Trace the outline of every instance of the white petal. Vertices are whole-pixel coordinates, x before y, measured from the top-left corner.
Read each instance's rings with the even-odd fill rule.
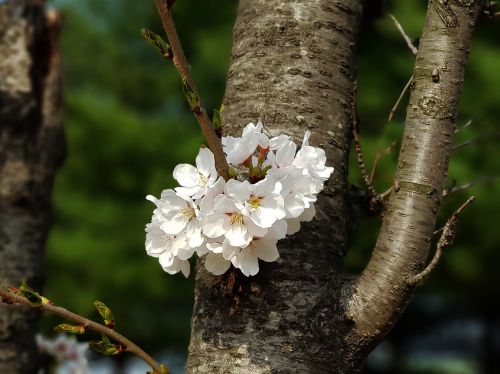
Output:
[[[252,185],[250,189],[252,194],[256,196],[263,197],[268,195],[272,193],[275,188],[275,186],[276,182],[272,176],[266,176],[264,179]]]
[[[235,247],[230,245],[227,240],[225,240],[222,245],[222,255],[226,260],[230,260],[239,253],[240,249],[239,247]]]
[[[178,182],[181,186],[186,187],[193,187],[199,185],[199,173],[197,169],[193,166],[189,164],[180,164],[175,167],[173,172],[173,176]]]
[[[198,170],[202,175],[206,176],[216,175],[216,171],[214,157],[213,153],[207,148],[201,148],[196,158],[196,165]]]
[[[176,256],[180,250],[190,250],[190,249],[187,243],[186,238],[184,235],[179,235],[181,236],[176,236],[172,241],[172,245],[171,249],[172,253]]]
[[[214,208],[214,201],[217,195],[222,194],[224,190],[225,184],[224,178],[220,177],[215,183],[212,187],[207,190],[199,205],[199,208],[202,214],[204,215],[208,214],[212,212]]]
[[[254,240],[253,245],[254,243],[254,250],[257,257],[267,262],[271,262],[275,261],[279,258],[279,254],[277,248],[277,240],[273,238],[266,237]]]
[[[161,266],[165,269],[166,268],[170,268],[174,263],[176,259],[174,255],[170,252],[166,252],[159,257],[159,262]]]
[[[251,237],[245,225],[236,224],[232,224],[226,232],[225,235],[230,245],[236,247],[245,246],[251,241]]]
[[[161,227],[161,229],[167,233],[167,234],[176,235],[185,229],[189,221],[189,217],[184,214],[180,211],[176,210],[177,211],[172,211],[165,215]]]
[[[202,237],[200,222],[193,219],[188,223],[188,224],[186,228],[186,236],[188,244],[191,248],[195,248],[201,246],[204,240],[203,235]]]
[[[194,249],[190,248],[191,249],[179,249],[177,252],[177,256],[179,259],[180,260],[187,260],[192,257],[192,256],[194,253]]]
[[[225,234],[226,228],[229,223],[229,217],[223,214],[215,213],[214,214],[208,215],[205,220],[202,227],[202,231],[207,237],[212,238],[217,238]]]
[[[267,234],[268,228],[264,228],[257,225],[248,217],[243,217],[243,221],[246,227],[251,235],[252,236],[262,237],[263,236]]]
[[[308,222],[312,220],[314,217],[316,213],[316,210],[314,205],[312,203],[309,208],[305,209],[303,213],[299,216],[300,221],[304,221]]]
[[[299,231],[300,229],[300,219],[298,218],[290,218],[292,219],[287,219],[287,235],[292,235]]]
[[[180,268],[180,270],[185,277],[188,278],[190,273],[190,265],[188,261],[181,261]]]
[[[271,150],[276,150],[286,145],[287,143],[290,139],[290,137],[286,135],[279,135],[279,136],[271,138],[269,142],[269,146]]]
[[[210,252],[217,253],[222,253],[223,249],[222,243],[218,242],[214,242],[212,243],[207,243],[207,248]]]
[[[280,219],[274,223],[271,230],[276,239],[282,239],[286,237],[288,227],[287,220],[283,219]]]
[[[259,207],[251,212],[251,220],[258,226],[262,228],[270,228],[272,225],[276,220],[275,210],[262,207]]]
[[[289,141],[286,145],[277,150],[276,155],[276,160],[279,167],[283,167],[286,166],[291,165],[296,153],[296,145],[293,141]]]
[[[234,201],[246,201],[250,196],[250,184],[247,180],[242,182],[232,179],[231,179],[226,183],[225,190],[227,195]]]
[[[287,218],[295,218],[299,216],[303,212],[305,207],[301,197],[300,195],[294,195],[296,194],[292,195],[288,195],[284,198],[285,202],[284,201],[285,208],[287,212]]]
[[[252,276],[257,274],[259,270],[258,259],[256,255],[252,249],[247,247],[242,249],[242,250],[238,256],[238,262],[240,270],[247,276]]]
[[[196,186],[192,187],[176,187],[175,190],[178,195],[186,197],[190,197],[194,195],[200,191],[200,187],[199,186]]]
[[[205,259],[205,266],[208,271],[215,275],[221,275],[225,273],[229,268],[231,264],[231,262],[223,258],[222,255],[213,253],[208,253]]]
[[[157,207],[158,205],[159,200],[155,197],[151,195],[147,195],[146,198],[146,200],[153,202]]]
[[[236,207],[234,202],[225,195],[218,195],[214,200],[214,211],[216,211],[222,213],[231,213],[239,211]]]

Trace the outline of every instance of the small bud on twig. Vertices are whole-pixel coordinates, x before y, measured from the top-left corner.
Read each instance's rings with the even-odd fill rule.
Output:
[[[151,31],[145,28],[144,27],[141,31],[142,36],[154,47],[158,50],[164,58],[171,60],[173,57],[173,52],[169,44],[158,35]]]
[[[111,343],[108,337],[104,335],[101,335],[101,341],[89,341],[89,347],[93,350],[101,354],[108,356],[113,356],[121,353],[125,351],[125,349],[122,345],[116,344]]]
[[[74,334],[81,335],[85,333],[85,327],[81,325],[75,326],[76,325],[62,324],[58,324],[60,325],[54,327],[54,331]]]
[[[201,103],[200,99],[198,95],[192,88],[189,84],[187,80],[188,79],[183,79],[182,84],[183,92],[186,99],[191,110],[196,114],[202,113],[201,112]]]
[[[109,308],[102,302],[98,301],[95,301],[94,304],[97,310],[103,319],[107,327],[113,329],[115,325],[115,320],[113,314]]]

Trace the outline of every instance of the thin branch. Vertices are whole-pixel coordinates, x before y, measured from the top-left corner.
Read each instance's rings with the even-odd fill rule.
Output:
[[[396,102],[392,108],[388,116],[388,120],[389,124],[391,122],[396,111],[400,103],[406,92],[410,86],[413,80],[413,75],[412,75],[405,85],[398,98]]]
[[[492,176],[479,179],[470,182],[459,186],[453,187],[447,190],[443,191],[443,197],[446,197],[454,193],[465,190],[480,184],[484,184],[493,181],[499,177],[500,177],[500,175],[494,175],[496,176]]]
[[[170,0],[154,0],[168,39],[173,54],[172,59],[182,79],[190,88],[199,99],[200,96],[197,88],[193,79],[176,30],[171,11],[171,7],[174,1]],[[214,155],[217,172],[227,181],[229,178],[229,168],[223,150],[221,142],[216,133],[212,125],[207,113],[200,100],[200,106],[196,110],[191,108],[202,130],[209,147]]]
[[[364,158],[361,147],[359,135],[359,126],[357,114],[357,107],[356,103],[357,97],[357,82],[354,82],[353,86],[352,95],[352,99],[351,108],[352,112],[353,136],[355,145],[355,149],[359,166],[361,176],[372,198],[376,197],[377,193],[374,188],[367,173]]]
[[[378,163],[381,157],[380,153],[378,152],[377,152],[374,159],[370,173],[368,180],[371,185],[372,185],[375,174]]]
[[[133,353],[147,363],[157,374],[162,373],[167,374],[168,370],[157,362],[136,344],[117,332],[107,327],[51,303],[43,303],[38,306],[34,306],[24,297],[15,294],[5,289],[0,287],[0,297],[5,301],[15,304],[21,304],[29,307],[43,310],[72,322],[85,326],[84,327],[102,334],[110,338],[123,345],[126,351]]]
[[[384,155],[385,156],[389,155],[394,148],[396,144],[396,141],[394,141],[384,150],[384,154],[381,156],[380,152],[377,152],[377,153],[373,162],[369,178],[370,183],[374,183],[373,182],[378,164],[378,163]]]
[[[473,139],[462,142],[453,146],[452,150],[455,151],[459,149],[464,148],[472,144],[484,142],[482,141],[488,141],[494,139],[500,138],[500,133],[496,132],[495,133],[483,135]]]
[[[469,119],[462,127],[458,128],[455,130],[455,134],[460,133],[458,132],[462,131],[468,127],[472,124],[472,119]]]
[[[413,54],[416,55],[418,50],[417,49],[413,44],[411,40],[404,30],[402,26],[393,14],[389,13],[389,16],[404,39],[408,47]]]
[[[412,285],[420,283],[437,265],[440,259],[443,249],[449,246],[453,243],[456,232],[456,224],[460,215],[466,207],[470,205],[476,198],[472,196],[458,208],[456,212],[452,215],[443,228],[434,232],[437,233],[443,231],[437,245],[436,251],[434,256],[430,263],[427,265],[425,269],[410,279],[409,279],[408,283]]]
[[[394,189],[391,187],[384,192],[379,195],[382,200],[388,197],[392,191]]]

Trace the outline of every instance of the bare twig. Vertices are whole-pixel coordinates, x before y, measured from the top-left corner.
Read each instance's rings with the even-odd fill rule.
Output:
[[[193,79],[176,30],[171,11],[171,7],[174,1],[170,0],[155,0],[156,6],[169,42],[173,54],[172,59],[183,81],[187,84],[197,97],[200,97],[198,90]],[[227,181],[229,178],[228,165],[224,155],[221,142],[216,133],[212,125],[207,113],[200,101],[200,106],[192,110],[203,132],[209,147],[214,155],[217,172]]]
[[[123,345],[126,351],[133,353],[144,361],[153,369],[154,373],[160,374],[168,374],[168,370],[165,365],[161,365],[157,362],[137,345],[117,332],[105,326],[88,319],[51,303],[42,303],[41,305],[37,306],[32,305],[25,297],[21,296],[0,287],[0,296],[4,301],[15,304],[21,304],[33,308],[37,308],[78,324],[104,335]]]
[[[377,152],[374,159],[370,173],[370,174],[368,179],[370,184],[372,184],[378,163],[381,157],[380,152]]]
[[[462,131],[468,127],[472,124],[472,119],[469,119],[462,127],[458,128],[455,130],[455,134],[461,131]]]
[[[379,195],[381,199],[384,199],[388,197],[392,191],[394,189],[391,187],[384,192]]]
[[[352,100],[351,107],[352,113],[353,135],[355,145],[355,149],[359,166],[361,176],[372,198],[376,197],[377,193],[374,188],[367,173],[364,158],[361,147],[359,135],[359,126],[357,112],[357,106],[356,102],[357,98],[357,82],[354,82],[353,86],[352,95]]]
[[[498,132],[494,132],[496,133],[486,134],[470,140],[465,141],[461,143],[454,145],[452,149],[454,151],[468,146],[476,143],[480,143],[486,141],[491,141],[489,140],[500,138],[500,133]]]
[[[437,233],[443,231],[437,245],[435,254],[431,262],[427,265],[425,269],[416,275],[409,279],[408,284],[414,285],[419,283],[435,268],[438,263],[442,253],[443,249],[449,246],[453,243],[456,232],[456,224],[460,215],[466,207],[472,203],[476,198],[472,196],[458,208],[456,212],[452,215],[443,228],[434,232]]]
[[[388,116],[388,120],[389,124],[391,122],[396,111],[400,103],[406,92],[410,86],[413,80],[413,74],[407,82],[400,94],[396,102],[392,108]]]
[[[457,192],[462,191],[480,184],[484,184],[493,181],[499,177],[500,177],[500,175],[494,175],[496,176],[492,176],[479,179],[470,182],[459,186],[454,186],[448,189],[443,191],[443,197],[446,197],[452,194]]]
[[[379,153],[378,151],[373,162],[369,178],[370,183],[373,183],[373,181],[376,171],[377,165],[378,167],[378,162],[381,160],[382,156],[386,156],[389,155],[395,146],[397,141],[393,141],[384,151],[384,153],[381,157],[380,151]]]
[[[411,40],[404,30],[402,26],[393,14],[389,13],[389,16],[404,39],[407,45],[411,52],[415,55],[417,54],[417,49],[413,44]]]

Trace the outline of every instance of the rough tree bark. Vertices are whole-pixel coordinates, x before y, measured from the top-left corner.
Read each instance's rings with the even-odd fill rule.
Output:
[[[359,361],[384,337],[402,313],[416,290],[411,278],[424,269],[436,222],[438,210],[447,176],[448,164],[452,149],[459,103],[472,36],[483,2],[476,0],[456,0],[449,4],[443,1],[434,0],[429,3],[427,15],[416,59],[404,132],[393,189],[371,260],[353,286],[354,293],[349,302],[349,312],[356,326],[346,337],[351,346],[349,360]]]
[[[207,274],[202,266],[197,266],[195,301],[187,373],[354,373],[360,371],[368,354],[395,323],[414,293],[416,287],[408,280],[424,268],[446,176],[463,77],[472,34],[482,3],[474,0],[430,1],[416,62],[404,137],[391,196],[371,262],[360,276],[342,274],[342,261],[346,251],[348,220],[346,193],[347,158],[351,131],[351,93],[353,85],[353,54],[362,8],[362,0],[328,1],[241,0],[233,38],[232,58],[224,102],[223,124],[226,133],[239,134],[243,125],[261,118],[269,134],[287,133],[299,141],[305,130],[312,129],[312,144],[325,148],[330,164],[337,168],[319,202],[317,217],[297,234],[281,243],[279,262],[261,265],[259,276],[247,279],[232,271],[222,279]]]
[[[304,225],[300,232],[280,245],[280,258],[277,263],[260,264],[262,270],[258,276],[246,279],[234,271],[222,280],[207,273],[201,265],[197,267],[195,304],[187,373],[314,373],[331,372],[340,362],[341,352],[336,331],[342,280],[340,271],[345,253],[348,221],[345,198],[348,150],[351,136],[351,102],[353,83],[354,49],[362,8],[362,0],[333,1],[329,0],[288,1],[274,0],[242,0],[233,32],[233,49],[224,102],[223,123],[225,133],[239,135],[243,125],[261,119],[270,134],[286,133],[300,143],[306,129],[312,132],[311,143],[325,149],[329,161],[336,169],[317,205],[317,217],[312,223]]]
[[[64,152],[64,139],[62,127],[62,111],[60,58],[57,51],[56,42],[60,21],[55,13],[46,14],[41,1],[17,1],[0,4],[0,285],[16,285],[24,280],[38,289],[42,286],[43,274],[42,269],[44,246],[51,219],[51,192],[55,171],[62,161]],[[36,373],[38,368],[37,355],[34,338],[37,329],[38,311],[0,304],[0,373]]]

